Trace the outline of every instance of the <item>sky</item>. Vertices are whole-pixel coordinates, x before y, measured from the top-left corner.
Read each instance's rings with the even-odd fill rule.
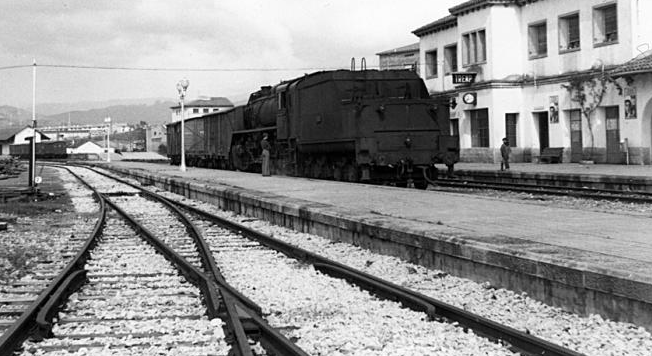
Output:
[[[458,0],[412,0],[400,1],[378,0],[145,0],[1,0],[0,6],[0,104],[31,109],[33,60],[36,60],[36,103],[68,103],[156,97],[177,98],[176,83],[183,78],[190,80],[187,99],[203,96],[243,97],[264,85],[270,85],[321,69],[350,68],[351,57],[356,57],[358,69],[361,57],[365,57],[368,69],[378,66],[378,52],[418,42],[413,30],[447,15],[449,8],[462,2]],[[225,69],[230,71],[162,71],[104,70],[47,67],[47,65],[146,68]],[[8,69],[1,68],[23,65],[27,67]]]

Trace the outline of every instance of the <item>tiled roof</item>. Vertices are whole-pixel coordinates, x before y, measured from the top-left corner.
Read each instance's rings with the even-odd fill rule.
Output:
[[[647,73],[652,72],[652,51],[648,51],[635,58],[621,65],[616,67],[612,72],[612,74],[619,75],[632,74],[643,73]]]
[[[419,42],[405,46],[392,49],[378,53],[376,54],[378,55],[382,55],[398,53],[402,53],[419,51]]]
[[[421,36],[428,33],[435,32],[451,27],[456,26],[457,24],[457,17],[453,15],[448,15],[433,22],[419,28],[411,32],[417,36]]]
[[[1,129],[0,132],[0,141],[7,141],[11,139],[17,134],[30,127],[28,126],[24,126],[26,127],[19,128],[15,128]],[[50,138],[42,132],[38,129],[35,131],[41,135],[41,139],[50,140]]]
[[[525,1],[521,0],[469,0],[453,7],[449,9],[449,12],[454,15],[455,15],[481,7],[491,5],[509,5],[513,4],[518,5],[522,4]]]
[[[212,97],[207,99],[200,99],[187,102],[185,104],[186,107],[234,107],[233,103],[228,99],[224,97]],[[170,108],[178,108],[181,106],[179,105]]]

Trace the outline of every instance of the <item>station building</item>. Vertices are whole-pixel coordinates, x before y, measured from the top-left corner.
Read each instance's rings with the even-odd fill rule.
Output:
[[[652,47],[652,1],[632,0],[470,0],[449,9],[450,15],[414,30],[414,34],[419,37],[420,61],[419,72],[433,96],[444,96],[451,99],[451,130],[460,136],[461,160],[475,162],[497,162],[500,158],[499,148],[503,137],[509,138],[513,161],[536,162],[547,148],[563,148],[562,162],[593,161],[597,163],[619,163],[650,164],[650,152],[652,145],[652,64],[646,51]],[[453,77],[462,83],[453,83]]]

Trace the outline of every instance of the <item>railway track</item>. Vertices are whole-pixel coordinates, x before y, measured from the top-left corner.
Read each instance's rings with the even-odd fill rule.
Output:
[[[380,349],[395,347],[399,350],[412,350],[420,354],[448,354],[458,348],[474,349],[468,353],[510,354],[514,352],[526,355],[580,355],[573,351],[513,329],[411,290],[407,289],[293,246],[261,233],[181,203],[167,201],[194,215],[186,226],[197,225],[191,229],[203,230],[206,236],[206,249],[210,250],[221,269],[228,274],[226,280],[247,292],[255,301],[261,301],[262,311],[273,325],[309,352],[328,354],[327,350],[320,349],[307,339],[315,338],[327,344],[334,339],[342,341],[337,346],[355,350],[355,342],[351,337],[375,335],[391,335],[383,339],[364,343]],[[393,344],[395,337],[390,330],[363,316],[384,312],[395,328],[410,333],[409,344]],[[348,335],[340,330],[342,323],[328,324],[336,318],[352,321],[372,332]],[[311,304],[324,297],[331,304],[328,312]],[[393,308],[409,307],[415,314],[405,315],[389,312]],[[150,203],[141,202],[134,204],[148,211],[161,210]],[[278,290],[290,291],[270,301],[264,296]],[[365,293],[357,294],[348,290],[353,285],[363,289]],[[468,338],[467,329],[487,338]],[[245,305],[256,304],[247,299],[239,299]],[[237,266],[245,260],[247,268]],[[173,229],[181,230],[184,226],[178,225]],[[305,298],[311,302],[301,302],[299,298]],[[163,217],[168,223],[174,219]],[[351,284],[341,284],[343,279]],[[440,336],[432,341],[432,335]],[[330,325],[320,329],[321,324]],[[362,306],[355,302],[364,301]],[[334,282],[333,277],[341,281]]]
[[[38,296],[21,315],[0,337],[0,355],[30,355],[89,354],[252,355],[257,354],[306,355],[244,306],[236,306],[230,292],[217,285],[200,270],[142,226],[105,196],[118,199],[123,196],[134,196],[138,190],[115,183],[100,186],[101,193],[96,193],[100,207],[99,218],[92,233],[77,250],[76,255],[49,284]],[[112,209],[106,221],[107,205]]]
[[[511,183],[466,181],[451,179],[438,179],[430,182],[435,188],[446,187],[464,189],[476,189],[497,190],[528,193],[540,195],[545,195],[568,196],[579,198],[616,201],[636,203],[652,203],[652,193],[644,191],[628,191],[609,189],[602,189],[571,187],[560,187],[548,185],[537,185],[522,183]]]

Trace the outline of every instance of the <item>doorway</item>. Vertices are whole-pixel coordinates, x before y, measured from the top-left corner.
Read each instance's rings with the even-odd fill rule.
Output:
[[[581,161],[583,157],[582,127],[581,114],[581,110],[569,110],[570,117],[571,149],[571,162],[577,163]]]
[[[539,145],[541,152],[545,149],[549,147],[549,133],[548,116],[548,112],[539,112],[537,116],[538,116],[538,125],[539,133],[538,131],[539,141]]]
[[[620,147],[619,122],[619,106],[612,106],[610,107],[605,107],[606,131],[606,162],[612,164],[622,164],[622,153]]]

